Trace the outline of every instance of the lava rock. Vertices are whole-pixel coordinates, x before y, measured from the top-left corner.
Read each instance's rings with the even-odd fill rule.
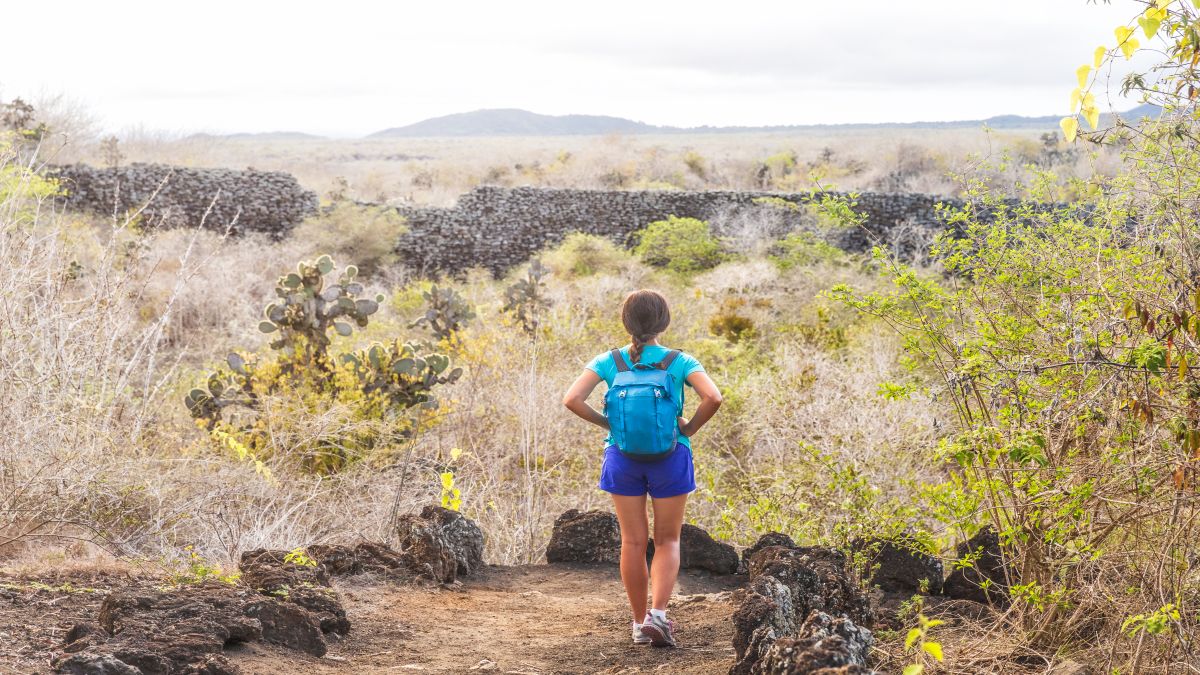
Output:
[[[777,532],[770,532],[763,535],[753,544],[742,551],[739,569],[739,573],[747,573],[749,568],[749,559],[760,550],[768,546],[782,546],[788,548],[796,548],[797,546],[790,536]]]
[[[320,657],[327,653],[327,645],[324,639],[319,620],[315,614],[294,603],[265,598],[245,606],[244,611],[246,616],[259,621],[263,640],[308,653]]]
[[[144,671],[116,658],[110,654],[84,653],[86,654],[75,654],[60,660],[56,664],[56,672],[72,675],[143,675]]]
[[[391,578],[406,578],[410,576],[409,565],[402,554],[384,544],[376,542],[361,542],[352,546],[344,545],[314,545],[307,548],[306,553],[328,571],[331,576],[347,576],[368,573]]]
[[[755,675],[807,675],[817,673],[829,674],[866,675],[872,671],[866,666],[870,648],[874,641],[872,633],[845,617],[833,617],[823,612],[813,611],[800,628],[797,636],[786,636],[775,640],[752,670]]]
[[[731,545],[715,540],[702,528],[689,524],[683,524],[680,537],[680,567],[686,569],[703,569],[719,574],[734,574],[738,571],[739,559],[736,551]],[[647,559],[652,560],[654,552],[654,543],[652,539],[648,543]]]
[[[770,546],[762,549],[750,559],[750,580],[763,576],[772,576],[788,586],[791,591],[798,621],[816,609],[835,616],[847,616],[860,625],[870,625],[874,622],[869,600],[855,581],[850,576],[847,557],[841,550],[828,547],[792,547]]]
[[[239,564],[242,581],[251,587],[265,593],[285,592],[289,589],[307,586],[329,586],[329,577],[327,569],[321,565],[314,566],[294,564],[285,559],[289,552],[284,550],[256,549],[241,553]]]
[[[852,543],[852,549],[866,556],[868,569],[875,569],[869,581],[886,593],[896,593],[911,594],[920,592],[923,579],[927,584],[927,594],[941,594],[943,578],[943,565],[939,559],[921,550],[919,543],[910,538],[901,538],[893,541],[879,540],[857,540]]]
[[[106,215],[141,210],[142,219],[148,226],[203,228],[223,233],[228,230],[234,234],[257,232],[280,238],[306,217],[317,212],[319,199],[314,192],[304,189],[292,175],[282,172],[268,172],[246,169],[176,167],[159,164],[134,163],[126,166],[101,168],[79,164],[51,167],[49,173],[61,182],[65,191],[57,198],[68,208]]]
[[[1006,563],[997,532],[989,526],[982,529],[967,541],[956,545],[956,554],[960,563],[973,559],[973,564],[963,565],[957,564],[943,584],[943,594],[950,598],[987,604],[1006,605],[1008,600],[1008,583],[1005,570]]]
[[[874,617],[868,599],[850,576],[845,554],[836,549],[821,547],[792,547],[775,545],[762,547],[751,556],[749,562],[750,584],[740,593],[739,602],[733,616],[736,662],[730,671],[731,675],[748,675],[761,672],[798,673],[812,671],[786,669],[818,659],[816,653],[809,654],[810,648],[823,641],[783,643],[771,663],[765,660],[778,641],[785,638],[806,639],[805,626],[812,632],[821,626],[830,628],[834,620],[849,622],[857,641],[845,646],[849,649],[870,637],[870,632],[862,626],[871,625]],[[763,671],[768,666],[782,670]],[[808,621],[815,613],[817,617],[810,625]]]
[[[402,517],[397,524],[396,530],[400,545],[400,555],[405,566],[413,575],[441,583],[453,583],[457,576],[458,564],[453,547],[446,533],[437,522],[420,516],[411,514]]]
[[[481,529],[475,522],[456,511],[433,505],[424,508],[420,514],[421,518],[434,522],[441,528],[449,544],[457,565],[457,576],[468,576],[483,568],[484,535]]]
[[[123,664],[144,675],[166,675],[177,672],[204,672],[213,675],[232,674],[237,670],[219,654],[227,643],[256,640],[262,636],[261,624],[256,620],[245,616],[242,610],[247,601],[258,596],[247,589],[215,581],[167,590],[144,590],[112,593],[101,604],[96,627],[76,625],[67,634],[69,649],[86,640],[87,644],[81,651],[67,649],[52,663],[59,672],[88,673],[125,673],[118,664]]]
[[[546,560],[551,563],[578,562],[601,563],[620,563],[621,538],[619,524],[615,515],[608,512],[596,510],[585,512],[572,509],[565,512],[556,519],[546,553]]]
[[[336,595],[328,589],[312,588],[291,589],[287,595],[286,600],[303,608],[311,613],[318,619],[322,633],[335,633],[343,636],[349,633],[351,625],[344,608]]]

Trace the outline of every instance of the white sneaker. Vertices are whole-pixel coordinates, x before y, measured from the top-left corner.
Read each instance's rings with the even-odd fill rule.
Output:
[[[640,624],[631,621],[632,633],[632,639],[634,644],[650,644],[652,641],[650,637],[643,634]]]
[[[652,615],[648,615],[645,621],[641,626],[641,632],[650,639],[652,645],[656,647],[676,647],[676,642],[674,632],[675,627],[673,621],[659,618]]]

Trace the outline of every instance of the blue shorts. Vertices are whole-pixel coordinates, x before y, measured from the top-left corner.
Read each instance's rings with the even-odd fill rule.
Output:
[[[677,443],[675,450],[666,458],[651,462],[634,460],[622,454],[615,445],[606,447],[599,484],[600,489],[615,495],[630,496],[642,496],[648,493],[653,498],[667,498],[689,493],[696,489],[691,448]]]

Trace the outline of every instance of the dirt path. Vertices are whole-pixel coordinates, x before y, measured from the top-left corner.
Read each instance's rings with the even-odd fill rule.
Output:
[[[230,646],[225,653],[248,675],[281,675],[285,673],[461,673],[484,672],[542,675],[565,673],[725,673],[733,662],[730,591],[745,583],[741,578],[682,573],[670,613],[680,625],[678,649],[657,649],[631,644],[627,611],[616,565],[556,565],[491,568],[451,589],[383,582],[365,577],[344,577],[334,582],[353,626],[350,634],[340,642],[331,642],[327,656],[319,658],[260,642]],[[15,577],[0,575],[0,673],[49,673],[48,659],[60,646],[67,629],[77,622],[94,620],[105,591],[157,585],[157,580],[111,569],[101,572],[76,571]]]
[[[539,675],[565,673],[724,673],[733,663],[730,591],[743,583],[739,578],[682,574],[671,616],[680,624],[680,649],[655,649],[630,643],[627,609],[616,566],[537,565],[520,567],[494,567],[456,589],[438,589],[345,581],[336,583],[353,626],[349,636],[320,659],[259,643],[243,645],[226,652],[248,675],[277,675],[282,672],[328,673],[487,672]]]

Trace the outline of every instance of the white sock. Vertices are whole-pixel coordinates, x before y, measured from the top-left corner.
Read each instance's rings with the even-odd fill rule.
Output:
[[[648,619],[651,617],[657,618],[664,621],[666,620],[666,610],[654,609],[650,609],[647,618]]]

